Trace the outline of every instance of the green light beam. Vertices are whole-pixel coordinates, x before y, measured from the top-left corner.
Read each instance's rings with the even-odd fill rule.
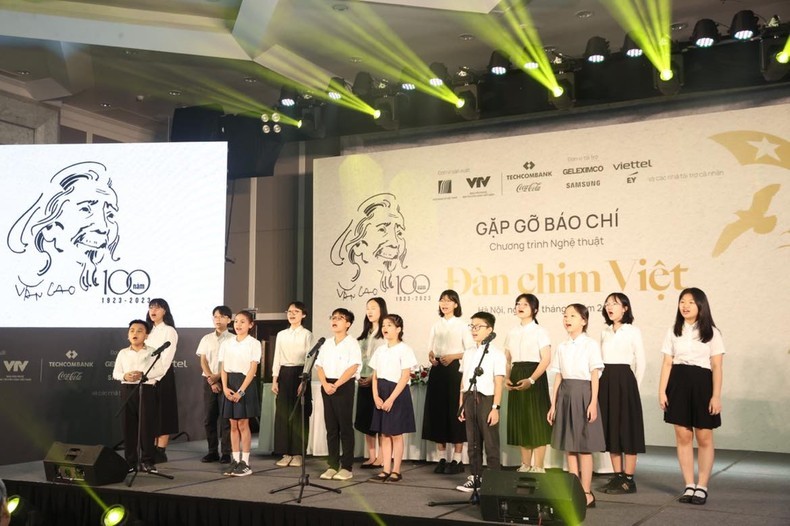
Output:
[[[664,80],[671,78],[671,40],[670,36],[671,12],[671,0],[601,0],[614,17],[625,31],[630,34],[635,43],[643,50],[644,54],[659,72]]]

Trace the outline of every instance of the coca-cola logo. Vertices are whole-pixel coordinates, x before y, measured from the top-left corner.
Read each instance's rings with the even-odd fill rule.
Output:
[[[57,376],[58,381],[81,381],[83,376],[83,371],[71,371],[69,372],[61,371]]]
[[[528,184],[519,184],[516,190],[518,193],[527,192],[535,192],[541,190],[541,182],[536,181]]]

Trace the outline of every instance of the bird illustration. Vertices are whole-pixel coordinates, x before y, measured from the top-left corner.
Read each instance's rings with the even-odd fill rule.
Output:
[[[720,235],[713,250],[712,256],[716,257],[725,252],[732,243],[741,235],[751,230],[758,234],[766,234],[773,231],[777,223],[776,215],[765,216],[773,198],[780,188],[781,184],[772,184],[756,192],[753,197],[751,207],[747,210],[739,210],[734,213],[738,216],[737,220],[725,226]]]

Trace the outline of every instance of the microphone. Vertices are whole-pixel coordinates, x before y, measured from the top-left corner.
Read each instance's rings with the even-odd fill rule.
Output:
[[[167,341],[154,351],[151,355],[153,357],[159,356],[161,353],[171,345],[171,341]]]
[[[317,342],[313,348],[309,351],[306,358],[309,359],[313,357],[318,351],[321,346],[325,343],[326,339],[325,337],[321,337]]]
[[[484,339],[481,343],[481,345],[487,345],[497,337],[496,333],[492,331],[489,336]]]

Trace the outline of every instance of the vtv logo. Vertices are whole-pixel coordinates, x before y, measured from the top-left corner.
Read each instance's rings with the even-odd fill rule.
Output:
[[[4,360],[5,369],[9,372],[17,372],[21,373],[25,371],[25,370],[28,365],[29,361],[10,360]]]
[[[485,188],[490,180],[490,176],[483,177],[465,178],[470,188]]]

